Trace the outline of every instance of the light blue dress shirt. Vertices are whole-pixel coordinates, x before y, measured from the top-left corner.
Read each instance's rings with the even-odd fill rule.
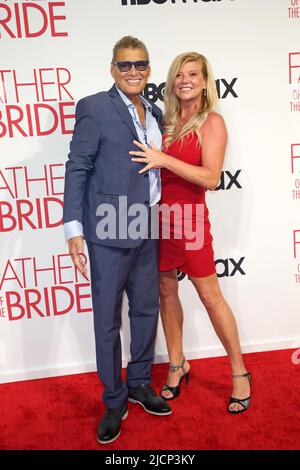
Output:
[[[157,121],[153,115],[151,106],[141,95],[141,100],[145,108],[146,112],[145,120],[146,124],[146,128],[144,129],[141,123],[135,106],[121,90],[116,87],[121,98],[126,105],[131,116],[140,142],[146,145],[153,143],[157,148],[161,149],[162,137]],[[150,206],[154,205],[161,199],[161,184],[160,169],[152,169],[148,171],[149,175],[150,193]],[[74,220],[64,224],[63,226],[66,240],[76,236],[83,236],[83,228],[81,222]]]

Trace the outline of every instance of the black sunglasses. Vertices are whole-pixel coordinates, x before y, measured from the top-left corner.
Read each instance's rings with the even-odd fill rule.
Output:
[[[149,61],[145,60],[141,61],[137,61],[133,62],[127,61],[116,61],[112,62],[113,64],[118,66],[118,69],[122,72],[129,72],[131,69],[133,65],[137,71],[145,71],[147,68],[149,64]]]

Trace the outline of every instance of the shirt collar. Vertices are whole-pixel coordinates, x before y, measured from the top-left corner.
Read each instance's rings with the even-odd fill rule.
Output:
[[[121,98],[128,108],[129,107],[134,107],[133,103],[132,103],[126,95],[116,86],[116,88]],[[141,95],[140,94],[140,98],[143,104],[148,111],[152,112],[152,107],[150,103]]]

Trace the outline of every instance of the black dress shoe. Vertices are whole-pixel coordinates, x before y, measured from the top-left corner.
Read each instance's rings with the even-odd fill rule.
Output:
[[[127,404],[125,404],[121,407],[117,408],[109,408],[105,411],[101,420],[98,427],[97,435],[97,439],[99,443],[103,444],[107,444],[113,442],[120,435],[121,429],[121,422],[127,418],[128,414]]]
[[[153,389],[150,384],[143,384],[138,387],[133,389],[128,388],[128,401],[132,403],[137,403],[143,406],[144,410],[151,414],[164,416],[169,415],[173,412],[172,411],[168,404],[159,396],[156,393]]]

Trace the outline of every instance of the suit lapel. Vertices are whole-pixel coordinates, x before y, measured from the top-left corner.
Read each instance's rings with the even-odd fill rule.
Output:
[[[139,141],[138,136],[135,127],[130,114],[127,107],[121,98],[117,90],[116,89],[115,85],[108,91],[109,95],[112,99],[112,102],[115,107],[121,116],[123,120],[128,127],[137,141],[138,139]]]
[[[160,109],[158,108],[155,109],[154,104],[148,101],[144,96],[144,99],[148,102],[152,109],[152,114],[153,116],[156,120],[158,124],[159,128],[161,132],[162,133],[163,133],[162,118],[162,113]],[[158,109],[160,110],[157,110]]]

